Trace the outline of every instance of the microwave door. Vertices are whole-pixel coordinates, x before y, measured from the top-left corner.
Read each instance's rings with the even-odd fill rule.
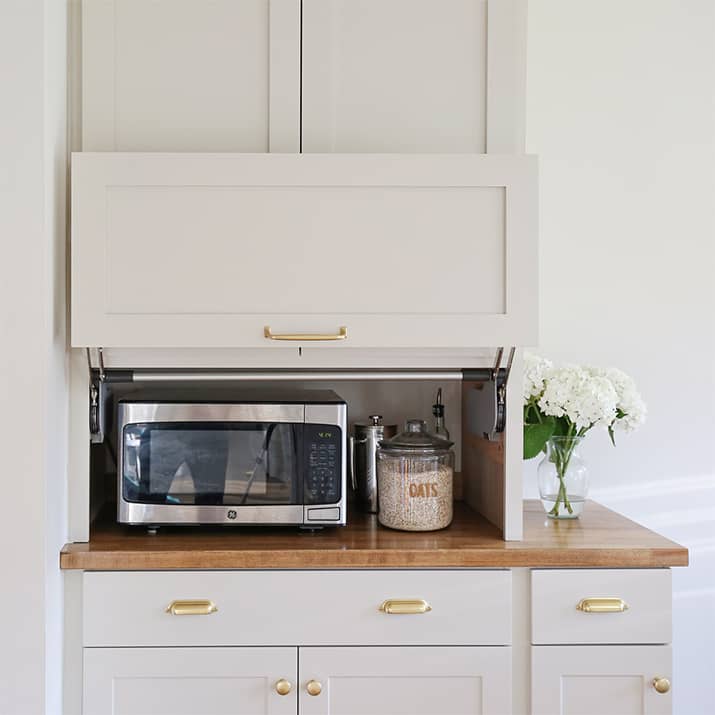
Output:
[[[263,505],[300,504],[302,498],[299,468],[300,425],[280,423],[267,423],[247,429],[238,429],[233,433],[229,456],[228,474],[224,504],[240,506],[252,505],[259,506]]]

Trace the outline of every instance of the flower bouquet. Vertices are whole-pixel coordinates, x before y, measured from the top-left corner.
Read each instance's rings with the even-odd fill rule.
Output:
[[[524,381],[524,459],[530,459],[542,453],[546,455],[539,466],[539,486],[543,505],[549,516],[556,518],[575,518],[580,515],[588,488],[588,476],[585,464],[578,453],[580,442],[589,430],[597,426],[605,426],[615,447],[615,431],[620,430],[632,431],[645,420],[646,407],[632,379],[616,368],[603,369],[583,366],[567,365],[556,368],[549,360],[526,353]]]

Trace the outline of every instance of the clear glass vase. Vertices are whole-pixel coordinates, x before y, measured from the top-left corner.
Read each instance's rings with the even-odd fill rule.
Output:
[[[579,451],[582,437],[553,437],[546,444],[546,454],[538,466],[537,474],[541,501],[548,516],[557,519],[574,519],[580,516],[588,492],[589,482],[588,468]]]

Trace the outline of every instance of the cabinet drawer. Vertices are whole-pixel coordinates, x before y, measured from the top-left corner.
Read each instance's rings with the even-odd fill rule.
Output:
[[[631,569],[627,570],[533,570],[531,574],[532,644],[648,644],[669,643],[671,639],[671,572],[667,569],[650,570]]]
[[[505,645],[511,642],[511,575],[509,571],[419,571],[266,571],[202,572],[89,572],[84,575],[84,646],[301,645]],[[203,615],[174,615],[166,611],[171,603],[181,599],[211,601],[217,610]],[[386,610],[419,610],[420,599],[430,606],[422,613],[390,613]],[[385,601],[393,601],[392,606],[379,610]],[[180,604],[177,611],[187,610]]]

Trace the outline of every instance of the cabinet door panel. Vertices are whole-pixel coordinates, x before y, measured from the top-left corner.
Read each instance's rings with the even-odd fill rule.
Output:
[[[275,683],[283,677],[295,685],[297,672],[297,648],[103,648],[84,650],[84,698],[83,715],[296,715],[296,688],[283,697],[276,692]]]
[[[73,346],[137,347],[296,347],[309,339],[271,340],[264,329],[269,326],[274,333],[339,335],[339,327],[347,327],[347,339],[326,342],[333,348],[467,347],[536,344],[536,165],[532,157],[496,156],[363,156],[151,154],[79,154],[73,159],[72,292]]]
[[[342,648],[300,648],[300,715],[437,715],[502,715],[511,712],[511,647],[492,647]],[[307,684],[312,680],[321,683],[322,693],[314,696],[308,693]]]
[[[532,648],[532,715],[539,715],[669,715],[672,710],[672,693],[658,693],[653,686],[654,678],[671,678],[671,649],[667,646],[538,646]]]
[[[307,152],[492,152],[515,153],[523,151],[524,1],[517,0],[303,0],[302,149]]]
[[[82,125],[84,150],[96,151],[299,151],[300,60],[299,56],[300,0],[152,0],[85,0],[83,4],[83,94]]]

